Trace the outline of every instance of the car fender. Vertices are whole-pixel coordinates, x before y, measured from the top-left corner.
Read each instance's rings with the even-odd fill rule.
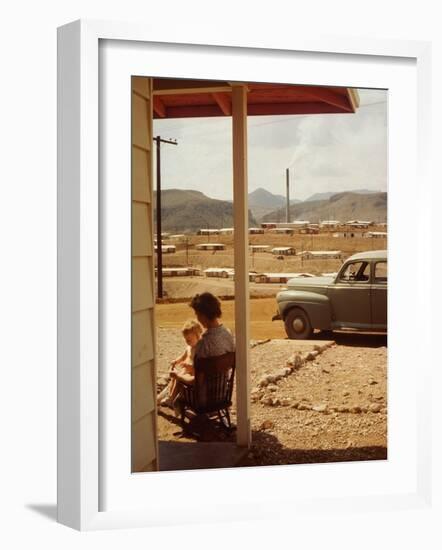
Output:
[[[277,297],[278,309],[283,321],[291,308],[296,307],[301,307],[308,315],[313,328],[326,330],[331,328],[331,307],[329,298],[326,295],[307,291],[287,290],[282,292],[278,293]]]

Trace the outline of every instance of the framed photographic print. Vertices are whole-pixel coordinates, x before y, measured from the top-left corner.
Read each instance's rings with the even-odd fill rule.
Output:
[[[425,167],[429,112],[426,83],[429,77],[429,46],[425,43],[293,38],[287,45],[233,44],[210,45],[175,43],[133,25],[78,20],[59,29],[58,84],[59,285],[58,426],[58,521],[81,530],[268,517],[332,508],[342,510],[425,506],[430,494],[428,407],[420,391],[427,383],[426,364],[415,367],[426,344],[425,336],[412,346],[403,345],[410,318],[419,319],[431,307],[428,286],[409,293],[409,258],[400,243],[405,238],[414,258],[413,268],[423,282],[428,279],[429,249],[421,244],[419,231],[410,231],[410,219],[418,218],[420,230],[425,232],[428,184]],[[183,494],[186,506],[173,497]]]

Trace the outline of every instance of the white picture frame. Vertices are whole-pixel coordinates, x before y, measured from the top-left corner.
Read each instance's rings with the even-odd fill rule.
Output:
[[[100,428],[100,313],[100,245],[99,222],[100,199],[99,190],[99,76],[100,42],[105,40],[130,46],[136,44],[167,44],[169,48],[192,50],[192,44],[180,45],[180,38],[160,36],[142,26],[115,22],[78,21],[59,28],[58,103],[58,212],[58,279],[59,283],[58,306],[58,517],[60,522],[81,530],[147,526],[194,521],[192,516],[183,516],[172,510],[167,516],[162,502],[143,506],[130,506],[122,500],[104,511],[100,487],[103,482],[101,455],[103,446]],[[353,56],[359,66],[371,57],[392,62],[404,60],[416,67],[417,99],[413,106],[418,116],[416,148],[412,156],[417,159],[420,232],[426,232],[430,220],[423,206],[431,191],[427,168],[428,159],[430,106],[428,86],[430,75],[430,45],[424,42],[369,40],[346,37],[312,39],[298,35],[271,45],[252,44],[247,41],[233,44],[193,45],[205,56],[210,56],[214,48],[228,48],[228,55],[235,57],[252,52],[277,56],[283,66],[292,51],[319,56]],[[415,456],[408,466],[415,474],[408,484],[386,493],[351,494],[351,484],[344,493],[338,491],[339,480],[348,475],[356,478],[360,475],[353,464],[315,465],[315,476],[332,474],[338,480],[325,496],[312,488],[312,498],[292,499],[281,492],[280,499],[293,511],[324,510],[331,507],[344,511],[358,506],[362,510],[428,506],[431,497],[430,434],[428,424],[430,405],[423,397],[429,386],[429,366],[421,365],[420,376],[412,387],[418,404],[410,413],[411,426],[416,427]],[[258,497],[254,492],[243,496],[236,488],[232,505],[221,514],[200,505],[198,521],[245,519],[257,519],[265,513],[272,515],[278,494],[270,492],[273,482],[283,483],[285,476],[292,475],[293,467],[268,468],[259,475],[266,479]],[[187,476],[192,482],[222,484],[227,477],[234,476],[236,485],[246,478],[245,486],[251,488],[255,471],[237,471],[160,474],[155,472],[146,482],[158,486],[174,476],[174,482]],[[418,307],[430,315],[429,285],[423,284],[410,307]],[[419,249],[419,272],[424,282],[429,280],[425,269],[430,257],[430,241]],[[427,346],[429,336],[423,335],[420,346]],[[401,155],[401,148],[389,154]],[[407,362],[412,361],[413,352],[409,352]],[[372,464],[372,476],[379,466]],[[392,217],[400,223],[399,214]]]

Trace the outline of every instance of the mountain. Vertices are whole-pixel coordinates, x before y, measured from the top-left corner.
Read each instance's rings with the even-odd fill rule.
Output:
[[[161,191],[162,231],[167,232],[179,233],[184,232],[194,232],[201,228],[212,228],[233,227],[233,206],[232,202],[214,199],[208,197],[201,192],[192,190],[168,189]],[[249,225],[254,226],[258,224],[249,210]],[[154,221],[156,221],[156,209],[154,209]],[[154,200],[156,200],[156,194],[154,191]]]
[[[262,207],[272,207],[277,208],[282,206],[285,204],[286,198],[282,195],[274,194],[270,192],[263,188],[259,188],[248,194],[249,207],[253,207],[257,206]]]
[[[334,194],[329,199],[304,201],[290,206],[290,220],[307,220],[313,223],[317,223],[323,220],[337,220],[344,222],[352,219],[356,219],[380,222],[387,222],[387,193],[383,192],[370,192],[366,194],[362,194],[357,192],[343,192]],[[264,216],[262,222],[285,222],[285,208],[280,208]]]
[[[340,194],[342,192],[333,191],[335,192],[330,192],[316,193],[311,196],[304,201],[304,202],[320,200],[325,200],[330,198],[334,195]],[[363,189],[359,190],[350,190],[349,192],[353,193],[362,194],[366,194],[379,193],[379,191],[368,190],[366,189]]]
[[[259,223],[262,217],[276,209],[286,206],[286,197],[278,194],[274,194],[263,188],[259,188],[249,194],[248,199],[249,207],[253,215]],[[292,205],[301,201],[295,199],[290,201]]]

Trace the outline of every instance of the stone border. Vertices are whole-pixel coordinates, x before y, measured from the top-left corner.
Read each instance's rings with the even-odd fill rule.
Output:
[[[304,402],[294,402],[289,398],[282,398],[272,397],[268,392],[276,392],[278,389],[278,382],[287,377],[304,366],[309,362],[313,361],[322,353],[327,349],[335,345],[335,341],[320,345],[315,345],[313,351],[302,353],[297,352],[294,356],[292,360],[287,362],[286,367],[275,373],[264,376],[252,390],[251,395],[252,402],[256,403],[258,402],[265,406],[273,407],[277,406],[290,407],[302,411],[311,411],[324,414],[337,413],[349,413],[354,414],[369,413],[386,413],[388,409],[377,403],[371,403],[368,407],[352,406],[354,407],[338,406],[329,406],[325,403],[321,403],[314,405]]]

